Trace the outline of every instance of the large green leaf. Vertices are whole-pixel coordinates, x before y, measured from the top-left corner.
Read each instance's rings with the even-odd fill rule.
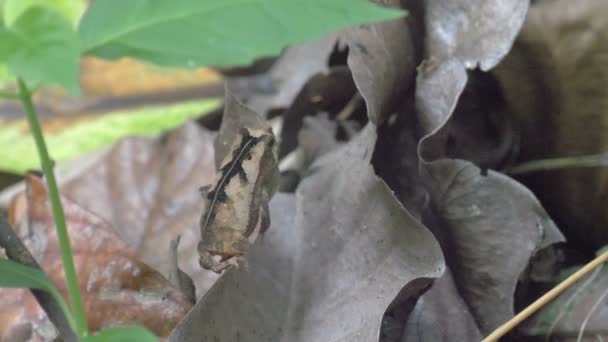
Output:
[[[0,259],[0,287],[9,288],[32,288],[46,291],[51,294],[61,307],[73,330],[75,326],[74,320],[66,303],[55,286],[43,271],[20,264],[11,260]]]
[[[158,338],[146,329],[142,327],[125,327],[123,328],[112,328],[100,331],[100,332],[80,338],[82,342],[129,342],[133,341],[150,342],[156,342]]]
[[[52,7],[60,12],[70,20],[75,27],[86,7],[86,2],[83,0],[4,0],[3,17],[5,24],[10,27],[17,19],[22,14],[32,7],[40,5]]]
[[[64,87],[72,92],[78,92],[79,87],[78,78],[78,70],[80,53],[78,36],[71,24],[61,13],[49,7],[43,6],[36,6],[30,8],[25,12],[9,27],[0,27],[0,62],[6,61],[9,69],[15,76],[23,78],[26,82],[32,84],[41,83],[56,84]]]
[[[404,15],[403,11],[379,7],[366,0],[179,0],[169,1],[147,0],[106,0],[95,2],[83,16],[80,27],[81,39],[85,53],[109,59],[130,56],[162,65],[185,67],[196,67],[208,65],[232,65],[249,63],[257,57],[276,54],[287,45],[313,39],[348,26],[397,18]]]

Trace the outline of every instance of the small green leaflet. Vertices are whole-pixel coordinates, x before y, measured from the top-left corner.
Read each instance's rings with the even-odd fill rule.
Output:
[[[74,27],[76,26],[86,7],[86,2],[83,0],[4,0],[3,17],[5,23],[7,27],[10,27],[20,15],[30,8],[38,5],[47,6],[55,9],[61,13],[70,20]]]
[[[0,259],[0,287],[9,288],[32,288],[46,291],[51,294],[61,307],[72,329],[75,329],[75,322],[66,303],[55,286],[43,271],[20,264],[11,260]]]
[[[108,59],[115,59],[125,56],[133,57],[161,65],[191,68],[210,65],[237,65],[248,64],[256,58],[277,54],[288,45],[318,38],[329,32],[337,31],[349,26],[398,18],[406,15],[404,11],[379,7],[366,0],[177,0],[169,1],[147,0],[106,0],[95,2],[83,16],[79,29],[84,53]]]
[[[80,338],[82,342],[129,342],[133,341],[144,342],[155,342],[159,339],[146,329],[142,327],[125,327],[123,328],[112,328]]]
[[[74,93],[79,91],[78,71],[80,55],[79,38],[71,23],[59,12],[49,7],[43,6],[35,6],[30,8],[21,15],[17,19],[10,27],[0,26],[0,64],[6,63],[10,72],[15,76],[23,79],[29,84],[45,83],[59,85]]]

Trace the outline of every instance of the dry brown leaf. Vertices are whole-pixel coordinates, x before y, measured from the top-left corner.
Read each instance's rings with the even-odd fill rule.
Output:
[[[67,198],[62,198],[73,254],[90,330],[94,331],[111,326],[129,324],[142,324],[159,336],[167,336],[192,305],[182,293],[177,290],[157,271],[137,259],[135,252],[125,242],[121,240],[108,223]],[[67,295],[56,231],[45,184],[38,176],[31,174],[26,177],[26,192],[16,196],[9,212],[9,220],[19,236],[56,285],[62,294]],[[31,295],[27,292],[21,292],[20,305],[30,302]],[[0,298],[7,297],[3,292]]]
[[[202,296],[218,276],[200,268],[196,247],[200,239],[199,224],[200,215],[206,204],[199,192],[201,186],[209,184],[215,174],[213,144],[214,135],[193,123],[188,123],[160,138],[134,137],[124,139],[61,186],[63,192],[82,206],[110,222],[120,236],[134,248],[139,258],[167,276],[170,269],[168,253],[170,241],[181,235],[181,241],[178,249],[180,268],[192,278],[197,287],[197,296]]]
[[[48,341],[53,339],[57,334],[54,327],[43,311],[30,291],[26,289],[11,289],[1,288],[0,293],[0,341],[5,341],[9,342],[18,341]]]

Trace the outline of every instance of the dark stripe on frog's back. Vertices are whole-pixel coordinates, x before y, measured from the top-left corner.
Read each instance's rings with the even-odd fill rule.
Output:
[[[219,183],[216,188],[211,191],[207,194],[207,198],[211,201],[210,204],[214,206],[218,202],[225,203],[227,199],[225,188],[236,174],[245,182],[247,182],[247,176],[241,162],[250,157],[252,148],[257,145],[259,138],[248,135],[244,136],[239,147],[233,151],[233,155],[231,161],[225,165],[220,170],[221,177]],[[212,207],[209,211],[213,211]]]
[[[247,180],[245,172],[242,166],[242,161],[251,155],[251,149],[258,143],[259,139],[258,137],[253,137],[248,134],[244,134],[238,148],[234,149],[231,161],[221,167],[220,172],[221,177],[219,182],[214,189],[210,191],[207,195],[209,202],[209,206],[204,217],[201,218],[201,238],[205,236],[208,224],[214,220],[215,216],[215,212],[218,202],[225,203],[228,199],[225,190],[231,179],[237,174],[243,177]]]

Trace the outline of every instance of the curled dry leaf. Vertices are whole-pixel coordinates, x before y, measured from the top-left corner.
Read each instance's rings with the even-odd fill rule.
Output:
[[[142,324],[159,336],[167,336],[173,328],[191,307],[191,303],[160,274],[150,267],[138,260],[133,250],[116,235],[109,224],[70,200],[62,198],[77,272],[82,293],[89,326],[92,331],[116,325],[135,324]],[[26,192],[17,196],[11,209],[9,219],[16,232],[62,293],[66,294],[65,282],[56,231],[45,185],[41,179],[34,175],[28,175]],[[4,306],[1,310],[10,310]]]
[[[379,126],[387,117],[403,97],[406,90],[413,85],[416,59],[413,39],[408,22],[412,20],[406,17],[395,20],[374,24],[364,25],[346,30],[342,35],[349,48],[348,64],[352,72],[355,83],[366,103],[368,116],[373,123]],[[375,1],[387,7],[402,8],[400,0],[390,0],[388,1]]]
[[[494,67],[509,51],[517,34],[522,27],[529,5],[529,0],[454,0],[450,1],[442,0],[430,0],[424,2],[426,42],[427,58],[442,60],[454,57],[463,63],[469,70],[479,66],[484,72]]]
[[[563,238],[533,194],[514,180],[493,171],[485,173],[470,162],[447,158],[448,137],[443,128],[450,118],[467,82],[466,69],[480,65],[482,70],[491,69],[506,54],[523,22],[528,5],[527,0],[497,1],[451,1],[432,0],[425,3],[427,60],[419,69],[416,90],[416,105],[424,136],[419,145],[420,168],[438,213],[443,222],[435,230],[448,254],[449,265],[459,290],[483,334],[488,333],[513,315],[513,298],[517,281],[532,255],[539,249]]]
[[[376,176],[369,162],[376,139],[374,126],[369,125],[363,132],[346,145],[321,157],[313,167],[314,173],[302,181],[295,195],[279,194],[271,202],[272,226],[263,240],[254,245],[248,256],[249,269],[230,269],[197,304],[171,336],[172,342],[192,339],[228,341],[236,340],[311,341],[378,341],[383,314],[391,302],[408,301],[412,306],[414,300],[429,283],[443,272],[444,264],[439,246],[431,234],[401,206],[385,183]]]
[[[460,293],[472,312],[482,333],[486,334],[513,316],[514,294],[518,279],[526,267],[532,255],[540,249],[563,239],[561,234],[533,194],[513,179],[494,171],[483,172],[469,161],[445,158],[447,141],[442,128],[451,116],[466,82],[465,66],[455,58],[441,63],[428,62],[419,70],[416,99],[422,124],[427,134],[419,144],[421,171],[439,215],[444,222],[437,230],[437,234],[443,237],[444,250],[448,251],[449,264]]]

